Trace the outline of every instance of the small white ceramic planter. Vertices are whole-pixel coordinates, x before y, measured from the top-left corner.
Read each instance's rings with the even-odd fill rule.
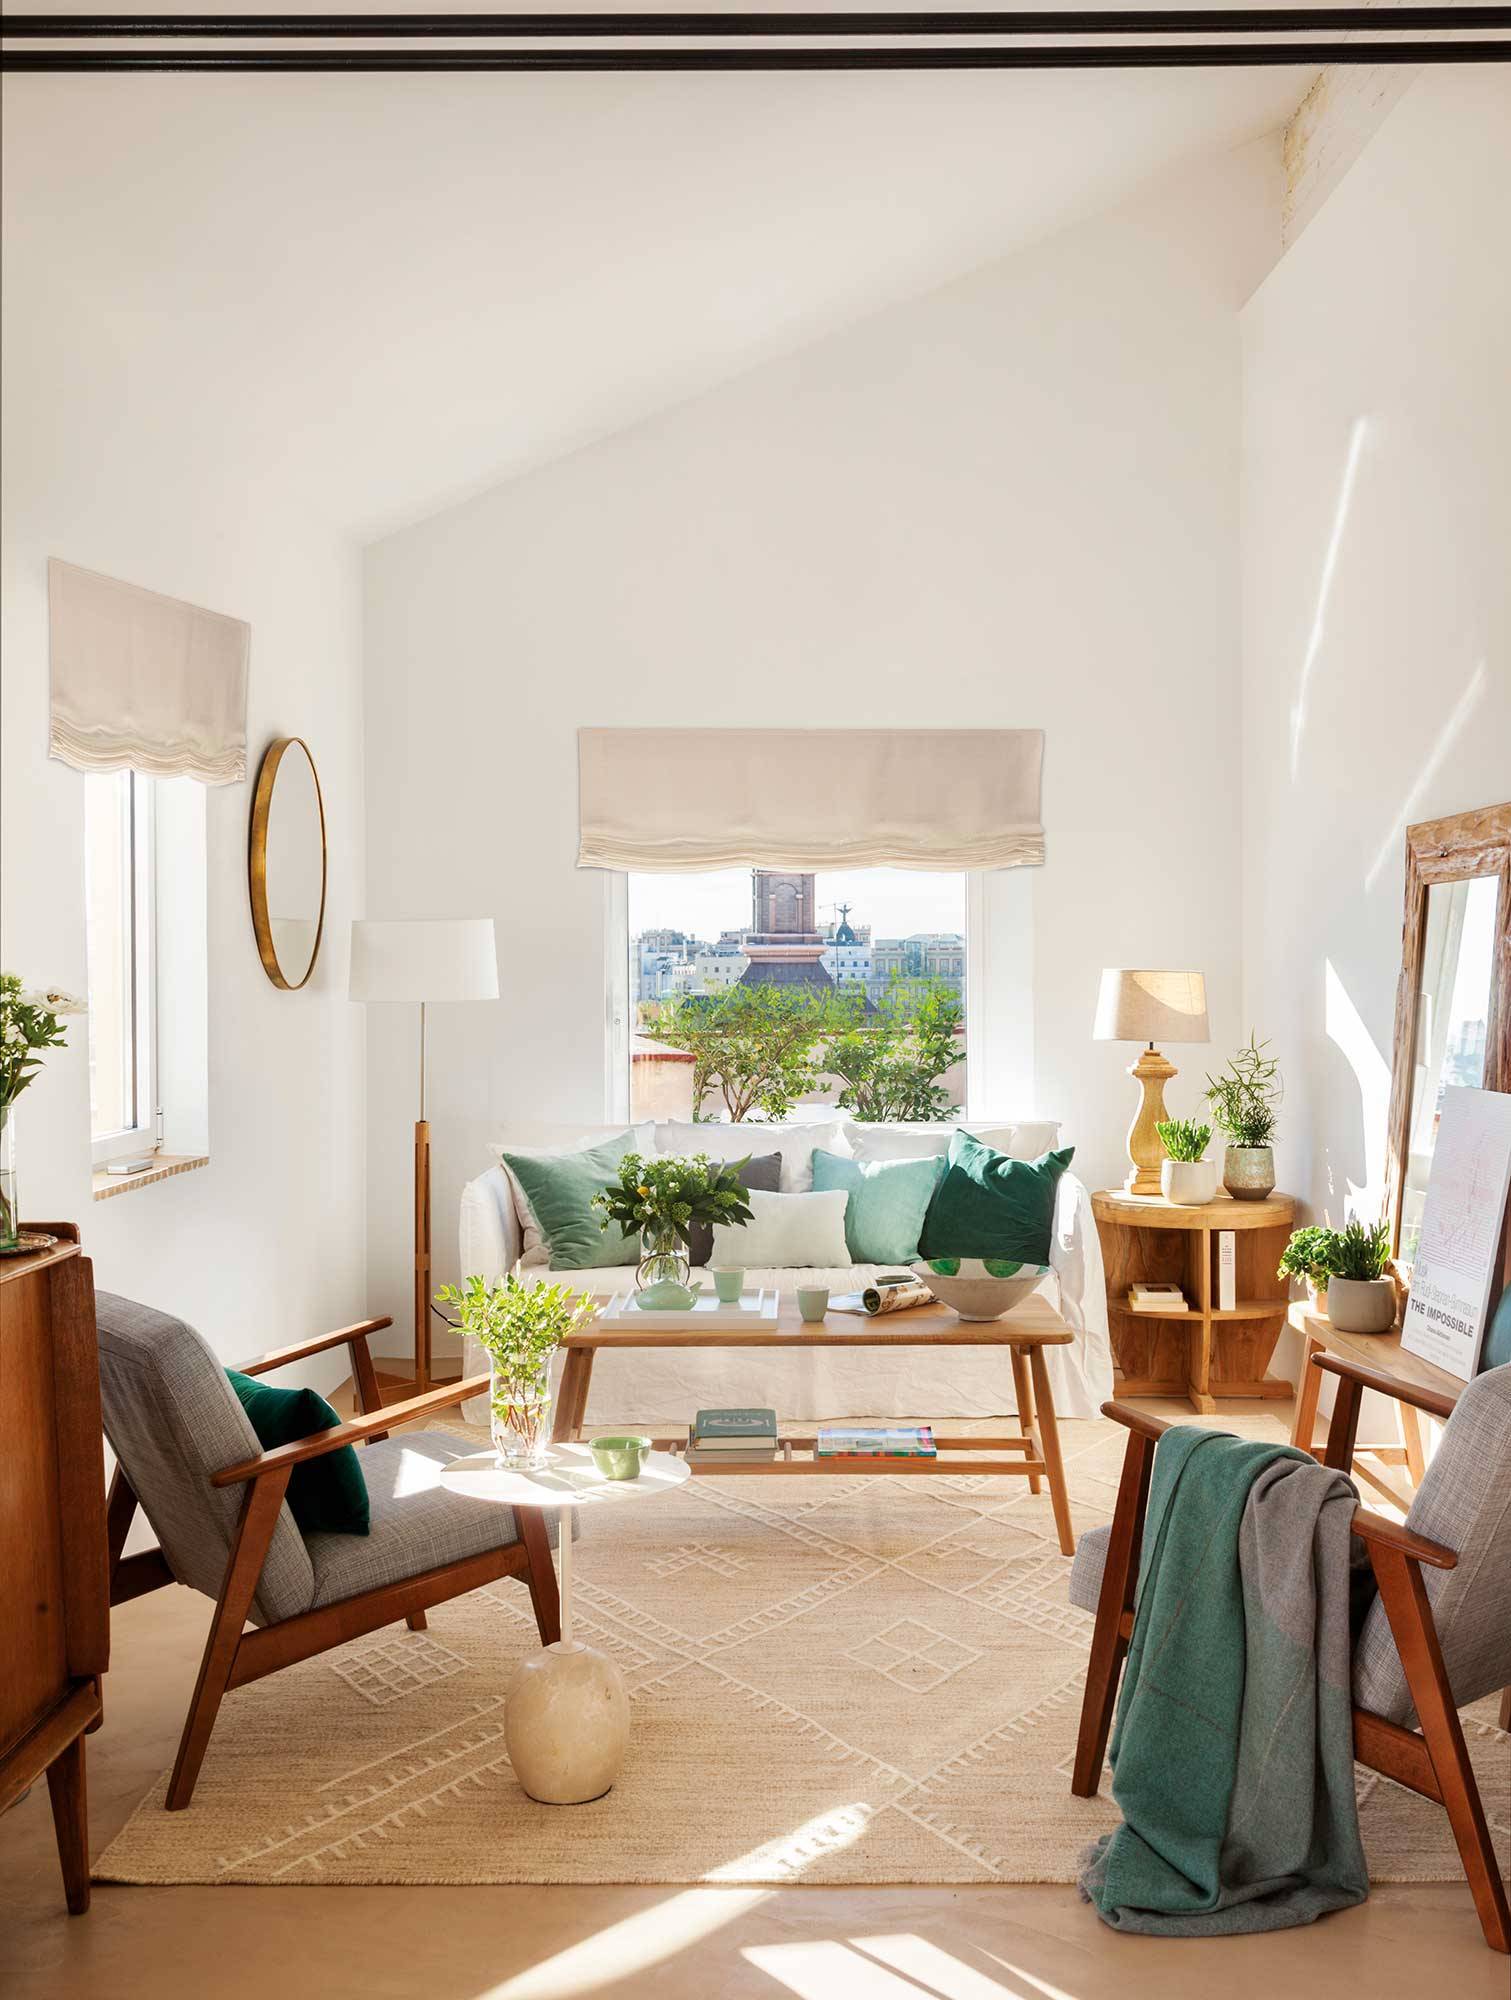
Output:
[[[1219,1172],[1215,1162],[1204,1160],[1192,1162],[1166,1158],[1161,1164],[1161,1191],[1167,1203],[1182,1206],[1199,1206],[1211,1201],[1215,1196]]]
[[[1339,1331],[1360,1334],[1380,1334],[1391,1331],[1395,1318],[1395,1291],[1388,1276],[1372,1280],[1352,1280],[1335,1276],[1329,1279],[1326,1296],[1328,1321]]]

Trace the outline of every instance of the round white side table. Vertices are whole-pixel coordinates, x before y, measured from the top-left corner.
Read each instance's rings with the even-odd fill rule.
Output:
[[[630,1731],[628,1700],[619,1671],[607,1655],[572,1638],[570,1509],[618,1505],[657,1495],[687,1482],[692,1471],[681,1459],[665,1453],[647,1453],[638,1479],[613,1482],[599,1473],[586,1443],[557,1443],[549,1446],[546,1466],[533,1471],[502,1467],[491,1450],[458,1459],[444,1469],[442,1482],[449,1490],[483,1503],[557,1510],[560,1640],[521,1661],[506,1690],[505,1738],[511,1762],[526,1793],[542,1803],[580,1803],[599,1797],[611,1787],[621,1767]]]

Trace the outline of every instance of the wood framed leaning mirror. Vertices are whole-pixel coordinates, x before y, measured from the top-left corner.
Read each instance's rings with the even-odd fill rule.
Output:
[[[1408,1278],[1418,1242],[1443,1090],[1453,1084],[1511,1092],[1511,802],[1408,827],[1402,955],[1395,1017],[1387,1160],[1387,1219],[1399,1269]],[[1511,1245],[1502,1221],[1501,1262],[1510,1280]]]
[[[276,738],[264,755],[254,790],[249,841],[248,868],[252,918],[261,964],[274,986],[295,991],[307,982],[317,959],[323,929],[327,870],[326,833],[322,794],[313,759],[303,738]]]

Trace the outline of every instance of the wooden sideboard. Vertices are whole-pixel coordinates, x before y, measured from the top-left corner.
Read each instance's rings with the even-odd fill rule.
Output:
[[[1221,1195],[1207,1204],[1186,1207],[1119,1191],[1097,1191],[1091,1196],[1104,1260],[1111,1341],[1121,1396],[1187,1398],[1198,1413],[1213,1414],[1217,1397],[1290,1399],[1293,1385],[1265,1374],[1289,1308],[1289,1282],[1277,1276],[1277,1263],[1292,1230],[1294,1202],[1281,1194],[1250,1202]],[[1126,1303],[1134,1281],[1166,1281],[1181,1285],[1190,1309],[1172,1316],[1136,1313]],[[1232,1310],[1217,1308],[1216,1237],[1224,1229],[1235,1233],[1236,1293]]]
[[[27,1224],[60,1239],[53,1248],[0,1261],[0,1812],[46,1774],[68,1907],[76,1915],[89,1907],[89,1874],[84,1735],[102,1719],[101,1678],[108,1664],[109,1626],[106,1512],[92,1266],[81,1253],[74,1224]]]

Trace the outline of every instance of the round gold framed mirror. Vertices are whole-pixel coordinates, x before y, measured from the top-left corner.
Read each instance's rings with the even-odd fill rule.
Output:
[[[316,962],[323,928],[327,866],[323,797],[312,756],[302,738],[276,738],[264,755],[254,791],[248,857],[251,911],[260,959],[270,981],[283,990],[296,990],[306,983]]]

